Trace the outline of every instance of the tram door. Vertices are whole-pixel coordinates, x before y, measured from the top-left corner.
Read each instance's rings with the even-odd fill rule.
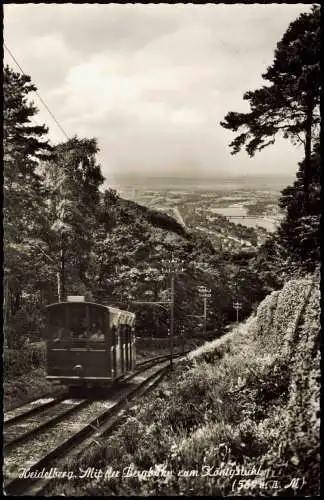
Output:
[[[121,325],[120,328],[120,359],[121,371],[123,374],[125,370],[125,366],[124,359],[125,361],[124,350],[124,325]]]
[[[115,347],[116,353],[116,376],[120,376],[122,372],[121,357],[121,326],[119,325],[116,330],[116,343]]]
[[[128,353],[129,365],[129,369],[131,370],[133,369],[132,356],[132,328],[130,325],[128,328]]]
[[[111,360],[112,376],[113,378],[116,377],[117,373],[116,352],[116,328],[114,325],[111,329]]]
[[[126,365],[128,372],[131,368],[130,363],[130,327],[127,325],[125,328],[125,343],[126,361]]]
[[[136,364],[136,347],[135,340],[136,342],[135,331],[133,327],[131,329],[131,352],[132,366],[133,368]]]

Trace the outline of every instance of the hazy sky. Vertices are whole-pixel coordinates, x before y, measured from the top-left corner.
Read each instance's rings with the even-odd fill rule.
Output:
[[[290,23],[302,12],[308,11],[311,7],[303,4],[233,5],[179,5],[35,4],[17,4],[4,6],[5,41],[24,70],[29,75],[69,136],[97,137],[101,148],[100,159],[107,181],[119,173],[144,172],[150,175],[216,175],[275,174],[293,176],[303,151],[292,146],[288,140],[282,140],[250,159],[245,152],[232,157],[228,145],[235,135],[218,125],[228,111],[248,111],[247,103],[242,100],[243,92],[260,87],[262,83],[261,75],[272,62],[275,47]],[[40,111],[37,121],[46,123],[50,128],[50,137],[55,142],[65,140],[63,135],[35,96],[35,101]],[[15,67],[6,52],[4,61]]]

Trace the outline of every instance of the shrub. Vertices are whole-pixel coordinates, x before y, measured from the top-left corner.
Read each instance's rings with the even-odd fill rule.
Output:
[[[46,363],[46,348],[45,343],[40,343],[36,346],[25,346],[24,349],[5,349],[4,352],[3,363],[4,361],[4,372],[5,376],[9,378],[19,376],[36,368],[44,367]]]

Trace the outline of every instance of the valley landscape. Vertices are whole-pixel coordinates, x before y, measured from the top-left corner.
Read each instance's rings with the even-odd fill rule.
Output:
[[[189,231],[199,233],[210,240],[215,249],[237,250],[258,246],[263,243],[270,233],[274,232],[282,217],[278,202],[281,190],[291,182],[291,178],[279,177],[252,177],[186,178],[123,176],[115,179],[112,187],[117,190],[122,197],[172,216]]]

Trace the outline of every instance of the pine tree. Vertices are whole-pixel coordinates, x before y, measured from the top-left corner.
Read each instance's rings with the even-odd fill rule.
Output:
[[[36,87],[31,82],[30,77],[16,73],[6,66],[4,70],[4,183],[4,211],[5,237],[19,238],[34,227],[38,220],[36,216],[39,211],[38,205],[42,202],[42,191],[41,178],[37,172],[39,159],[46,157],[51,149],[47,139],[43,139],[48,130],[44,125],[39,126],[30,124],[32,119],[37,113],[37,109],[32,102],[28,101],[30,92],[35,91]]]
[[[318,138],[320,119],[319,109],[321,88],[320,79],[320,10],[319,6],[314,6],[310,12],[300,15],[290,26],[277,46],[273,63],[262,76],[264,80],[270,82],[270,86],[264,86],[260,89],[244,93],[243,99],[249,102],[251,109],[250,113],[229,112],[221,124],[225,128],[233,131],[244,130],[231,142],[232,154],[237,154],[244,145],[247,153],[251,156],[269,145],[274,143],[278,134],[282,134],[284,138],[289,138],[295,143],[301,142],[304,146],[305,152],[304,177],[303,175],[304,202],[308,203],[308,189],[310,181],[310,161],[312,150],[312,142]]]
[[[282,192],[279,204],[285,211],[285,217],[278,230],[278,238],[284,248],[289,256],[291,261],[295,261],[301,267],[312,271],[320,260],[320,217],[321,213],[320,192],[321,188],[320,181],[320,171],[321,167],[320,154],[320,146],[317,142],[307,167],[308,171],[309,184],[308,191],[308,201],[305,205],[305,193],[303,187],[303,183],[306,165],[306,159],[300,163],[295,182],[290,186],[286,187]]]

